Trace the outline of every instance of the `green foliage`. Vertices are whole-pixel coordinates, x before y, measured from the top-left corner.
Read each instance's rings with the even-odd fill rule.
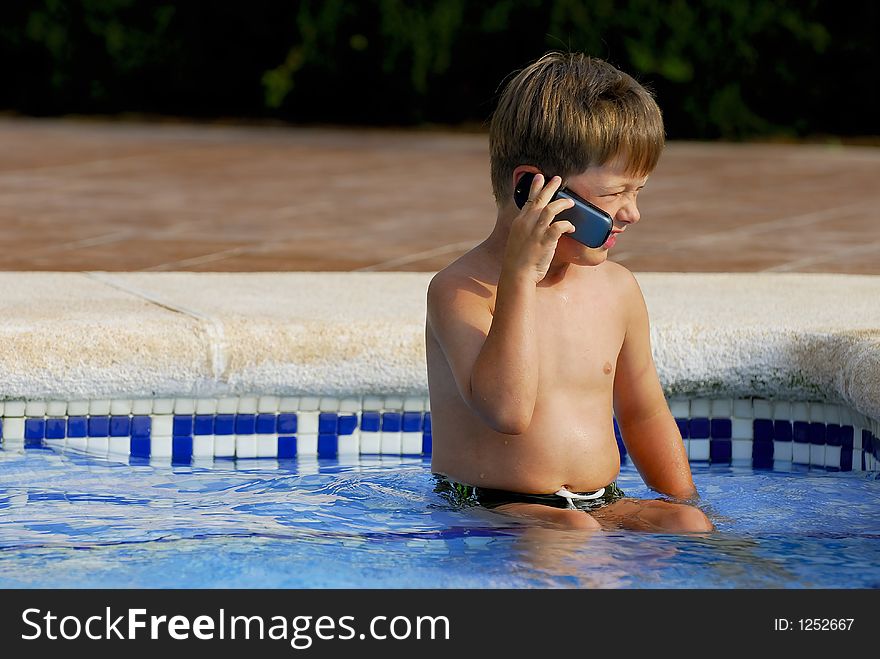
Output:
[[[629,0],[499,0],[477,3],[464,0],[254,0],[238,7],[225,3],[119,0],[43,1],[0,5],[0,56],[9,70],[0,93],[0,107],[35,114],[138,111],[198,116],[265,116],[300,122],[395,124],[485,122],[491,113],[501,84],[510,74],[548,50],[574,50],[605,58],[656,90],[671,138],[740,138],[762,135],[875,134],[873,103],[836,103],[860,88],[870,92],[879,48],[875,33],[880,11],[874,3],[856,4],[845,10],[829,0]]]

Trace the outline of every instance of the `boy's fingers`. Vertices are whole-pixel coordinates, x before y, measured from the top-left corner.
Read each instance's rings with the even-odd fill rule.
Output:
[[[553,232],[554,236],[557,240],[564,234],[575,232],[575,226],[570,222],[566,220],[560,220],[551,224],[549,231]]]
[[[540,217],[539,224],[541,224],[545,227],[552,223],[556,215],[565,210],[575,205],[572,199],[558,199],[545,207]]]
[[[546,207],[552,200],[553,196],[561,185],[561,178],[555,175],[539,192],[536,199],[536,206],[541,207]],[[537,181],[539,174],[535,180]]]

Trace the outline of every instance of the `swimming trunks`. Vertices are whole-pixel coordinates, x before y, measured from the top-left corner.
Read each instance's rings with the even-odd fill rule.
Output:
[[[553,494],[528,494],[495,489],[483,488],[456,482],[441,474],[434,474],[436,483],[434,491],[443,496],[456,507],[481,506],[489,510],[508,503],[535,503],[558,508],[578,509],[588,511],[610,504],[626,496],[622,490],[617,486],[616,481],[592,493],[574,493],[562,488]]]

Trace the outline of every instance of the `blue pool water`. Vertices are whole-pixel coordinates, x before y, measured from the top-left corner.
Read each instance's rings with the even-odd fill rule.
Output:
[[[485,510],[454,510],[434,491],[428,458],[364,458],[348,463],[335,460],[293,461],[217,461],[204,467],[140,466],[110,462],[79,454],[36,449],[16,452],[0,450],[0,588],[125,588],[205,587],[248,588],[541,588],[572,587],[644,588],[880,588],[880,481],[875,473],[811,471],[795,466],[785,471],[759,471],[750,467],[691,465],[705,511],[719,531],[708,535],[678,535],[623,531],[594,534],[534,528]],[[618,482],[630,497],[656,498],[630,464],[624,464]]]

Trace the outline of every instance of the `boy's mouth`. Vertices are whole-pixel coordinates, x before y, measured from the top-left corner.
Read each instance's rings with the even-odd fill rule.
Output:
[[[603,245],[603,249],[608,249],[613,248],[616,242],[616,234],[612,233],[612,234],[606,241]]]

